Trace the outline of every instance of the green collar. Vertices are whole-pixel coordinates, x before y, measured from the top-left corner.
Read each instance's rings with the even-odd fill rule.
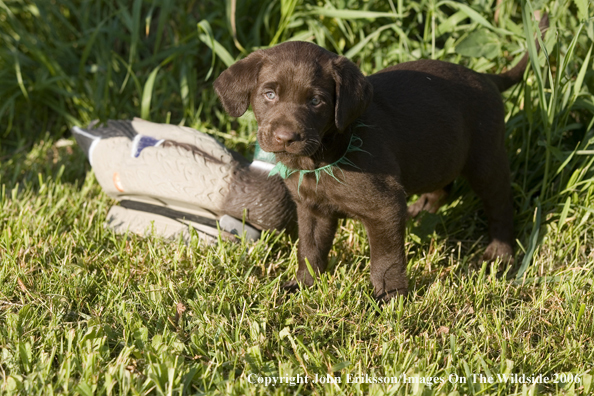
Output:
[[[352,161],[346,158],[348,153],[359,151],[367,152],[361,148],[363,142],[361,138],[352,134],[350,140],[349,145],[344,155],[336,161],[328,165],[312,170],[297,170],[289,168],[281,162],[277,162],[273,169],[269,172],[269,177],[277,174],[284,179],[286,179],[295,173],[299,172],[298,193],[305,174],[314,173],[316,178],[316,186],[318,183],[322,173],[326,173],[340,183],[343,182],[337,178],[334,173],[334,167],[342,172],[344,178],[344,173],[340,167],[340,165],[346,165],[358,168]]]

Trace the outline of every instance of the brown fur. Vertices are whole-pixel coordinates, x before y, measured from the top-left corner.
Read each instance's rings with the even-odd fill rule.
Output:
[[[477,73],[462,66],[436,60],[421,60],[392,66],[366,78],[353,63],[313,44],[304,42],[288,42],[269,49],[257,51],[233,65],[216,80],[214,86],[226,110],[233,116],[241,116],[251,104],[259,126],[258,141],[265,151],[276,152],[277,159],[292,169],[315,169],[332,163],[344,155],[352,133],[362,138],[362,151],[351,152],[346,157],[357,166],[341,166],[342,172],[334,171],[340,182],[323,173],[318,184],[313,174],[306,175],[298,188],[299,174],[294,174],[285,181],[297,205],[299,236],[297,281],[311,286],[314,280],[307,269],[306,258],[316,273],[324,272],[339,218],[351,217],[362,221],[368,233],[371,253],[371,278],[376,298],[387,299],[407,292],[406,263],[404,244],[408,194],[422,194],[420,202],[411,207],[411,216],[423,209],[436,210],[443,201],[447,187],[459,175],[465,177],[484,204],[489,223],[490,243],[484,255],[486,259],[511,258],[513,254],[513,216],[509,167],[504,145],[504,111],[500,91],[522,80],[526,59],[508,73],[496,76]],[[293,288],[297,285],[294,281],[285,286]]]

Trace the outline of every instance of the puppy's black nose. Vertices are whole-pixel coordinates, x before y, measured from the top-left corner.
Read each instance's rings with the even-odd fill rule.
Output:
[[[298,134],[287,129],[281,128],[282,129],[277,129],[274,133],[274,139],[277,144],[280,144],[284,146],[288,146],[293,142],[301,140]]]

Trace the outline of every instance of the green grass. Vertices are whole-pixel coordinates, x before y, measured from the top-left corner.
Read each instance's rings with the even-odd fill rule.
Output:
[[[469,2],[315,0],[173,1],[0,0],[0,394],[304,394],[589,394],[594,392],[594,275],[594,77],[592,4],[584,0],[523,3],[508,1],[473,0]],[[494,276],[490,267],[479,259],[486,246],[486,221],[479,202],[464,181],[456,181],[451,201],[436,215],[426,215],[408,226],[406,244],[411,291],[408,298],[377,308],[369,281],[369,249],[363,226],[353,221],[342,222],[330,258],[330,269],[313,287],[288,296],[279,289],[296,271],[296,244],[286,236],[268,236],[257,242],[202,247],[195,238],[191,244],[117,235],[102,226],[112,201],[102,193],[87,162],[67,132],[72,125],[84,125],[94,119],[123,119],[139,116],[158,122],[182,123],[210,133],[248,156],[252,154],[256,125],[251,112],[236,121],[223,112],[212,89],[212,81],[230,63],[258,48],[291,39],[308,39],[352,59],[368,74],[394,63],[421,58],[436,58],[463,64],[479,71],[500,72],[514,63],[531,45],[531,8],[548,10],[552,25],[544,40],[546,50],[533,59],[525,81],[505,94],[508,149],[512,172],[517,240],[516,264],[503,276]],[[423,385],[346,384],[347,375],[398,376],[467,377],[470,382]],[[577,375],[580,383],[545,384],[473,383],[470,374]],[[340,384],[281,385],[266,387],[248,382],[250,374],[262,376],[330,375],[342,378]]]

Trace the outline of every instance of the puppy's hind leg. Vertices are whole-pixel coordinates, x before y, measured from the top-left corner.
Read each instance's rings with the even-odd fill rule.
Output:
[[[472,188],[482,200],[488,220],[488,226],[490,237],[490,242],[483,256],[484,260],[490,261],[499,258],[508,263],[513,261],[513,247],[514,243],[513,222],[513,210],[509,166],[507,156],[502,144],[500,149],[493,149],[489,155],[481,157],[477,156],[464,173]]]
[[[406,295],[408,290],[408,281],[406,275],[407,265],[404,246],[406,217],[406,200],[404,191],[400,189],[392,196],[384,196],[385,207],[370,211],[366,216],[361,218],[368,235],[370,247],[370,263],[371,281],[374,288],[374,297],[380,301],[387,301],[399,295]]]

